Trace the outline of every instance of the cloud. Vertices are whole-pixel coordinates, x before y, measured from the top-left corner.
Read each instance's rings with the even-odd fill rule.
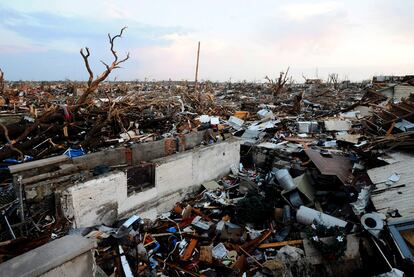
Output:
[[[309,55],[321,55],[319,54],[330,52],[340,45],[351,27],[347,10],[343,6],[333,2],[322,2],[318,3],[306,3],[288,4],[280,6],[275,14],[264,18],[258,29],[255,36],[263,43],[267,44],[267,46],[277,48],[282,51],[297,52],[305,52]]]
[[[160,27],[122,19],[122,14],[119,14],[120,18],[109,20],[105,19],[101,20],[87,18],[68,16],[64,16],[47,12],[18,12],[14,9],[3,7],[0,11],[0,30],[6,30],[14,36],[20,38],[20,44],[27,43],[21,49],[31,48],[36,49],[42,48],[64,51],[68,52],[77,51],[81,46],[88,45],[92,48],[100,48],[102,44],[107,42],[106,32],[111,31],[113,34],[119,32],[120,28],[124,26],[129,26],[128,30],[125,35],[129,37],[127,41],[123,42],[123,46],[128,47],[139,45],[148,45],[161,44],[165,41],[158,39],[164,35],[175,32],[185,32],[184,28],[176,27]],[[5,45],[5,42],[0,42],[0,45]]]
[[[88,46],[91,51],[90,63],[96,73],[104,69],[99,60],[111,62],[112,58],[109,47],[107,32],[111,31],[112,35],[116,34],[122,26],[129,25],[122,38],[116,41],[116,49],[121,57],[128,51],[137,47],[163,46],[170,42],[164,36],[173,33],[181,34],[186,32],[182,27],[161,27],[138,22],[119,19],[105,20],[101,21],[97,19],[80,17],[75,15],[65,16],[48,12],[19,12],[11,8],[4,7],[0,12],[0,36],[9,38],[0,42],[0,66],[7,71],[9,79],[20,79],[47,80],[71,78],[76,79],[85,79],[84,68],[79,53],[79,49],[84,46]],[[117,70],[116,74],[120,74],[124,78],[134,78],[133,74],[125,74],[126,70]],[[125,64],[125,68],[136,66],[132,60]]]
[[[276,52],[270,52],[264,47],[259,44],[245,41],[239,44],[232,41],[202,33],[178,34],[169,35],[164,38],[170,41],[164,46],[152,46],[135,49],[132,53],[136,62],[140,66],[134,67],[134,75],[141,79],[147,78],[152,79],[164,79],[193,80],[195,74],[196,54],[198,41],[201,40],[200,62],[199,72],[200,79],[209,80],[227,80],[230,78],[238,80],[252,80],[256,78],[262,79],[273,71],[279,70],[279,66],[286,67],[284,59]],[[278,60],[278,65],[274,64]]]
[[[123,26],[128,26],[125,36],[117,42],[116,47],[121,56],[126,51],[131,51],[131,59],[124,65],[125,69],[114,72],[118,79],[154,78],[159,79],[194,79],[196,44],[201,40],[200,78],[204,79],[223,80],[248,80],[261,79],[267,75],[273,76],[290,65],[292,75],[299,81],[303,72],[306,76],[313,77],[317,68],[320,75],[336,72],[357,79],[363,79],[373,73],[402,72],[414,67],[414,61],[409,58],[413,50],[414,35],[411,27],[414,23],[410,11],[414,4],[399,0],[394,1],[380,0],[351,0],[347,1],[323,0],[310,1],[274,0],[253,1],[243,0],[212,1],[128,0],[54,1],[34,0],[29,3],[25,0],[4,1],[0,5],[0,37],[5,38],[0,41],[0,66],[8,69],[8,78],[85,79],[84,68],[79,55],[79,47],[87,45],[91,50],[91,63],[95,72],[103,69],[98,60],[110,61],[112,57],[108,49],[107,32],[116,33]]]
[[[133,17],[132,17],[129,11],[122,8],[116,3],[112,0],[104,0],[103,2],[104,10],[105,8],[105,13],[109,19],[121,19],[126,20],[124,19],[133,20],[137,19]]]
[[[337,2],[320,2],[318,3],[295,3],[289,4],[283,7],[282,10],[285,14],[290,20],[301,21],[317,16],[334,13],[340,9],[341,5]]]

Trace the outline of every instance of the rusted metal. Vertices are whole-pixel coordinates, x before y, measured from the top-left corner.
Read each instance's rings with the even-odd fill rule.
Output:
[[[337,176],[340,181],[344,184],[349,184],[352,177],[352,165],[351,161],[347,158],[341,156],[333,155],[329,157],[325,157],[321,155],[319,151],[312,149],[306,149],[305,152],[315,165],[318,169],[323,175]]]
[[[172,138],[167,138],[169,139],[165,139],[164,143],[164,147],[165,155],[170,155],[175,153],[177,148],[177,144],[176,139]]]
[[[131,148],[127,147],[126,149],[125,147],[125,158],[127,165],[133,165],[133,153]]]

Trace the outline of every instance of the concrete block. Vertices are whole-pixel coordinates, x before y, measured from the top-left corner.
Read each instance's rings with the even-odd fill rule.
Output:
[[[185,135],[185,150],[193,149],[195,147],[199,145],[200,145],[204,138],[206,131],[198,131],[200,132],[196,132],[190,133]]]
[[[160,158],[165,156],[166,155],[164,149],[164,140],[160,140],[158,141],[150,142],[141,144],[133,145],[132,148],[133,158],[134,162],[145,161],[149,161],[151,160]]]
[[[95,262],[93,256],[92,249],[96,247],[95,242],[80,236],[75,236],[69,235],[46,244],[23,254],[10,260],[0,264],[0,276],[18,276],[22,277],[43,276],[60,276],[83,277],[94,276]]]
[[[106,149],[102,151],[85,155],[79,157],[73,158],[73,163],[79,166],[84,169],[91,169],[97,166],[102,165],[106,165],[110,166],[113,165],[117,165],[126,163],[125,154],[125,147],[119,147],[121,148],[110,149]]]

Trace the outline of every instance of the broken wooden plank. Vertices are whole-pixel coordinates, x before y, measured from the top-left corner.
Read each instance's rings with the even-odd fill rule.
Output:
[[[284,241],[280,242],[268,243],[262,244],[257,247],[260,249],[273,248],[280,247],[288,245],[301,245],[303,242],[303,240],[291,240],[289,241]]]
[[[200,249],[200,254],[199,259],[200,261],[205,263],[210,264],[213,262],[212,251],[212,246],[201,246]]]
[[[188,261],[191,257],[198,242],[198,240],[196,239],[191,239],[189,244],[185,250],[182,256],[181,255],[181,260],[184,261]]]

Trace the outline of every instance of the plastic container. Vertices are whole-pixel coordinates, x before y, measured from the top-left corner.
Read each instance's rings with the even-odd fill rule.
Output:
[[[290,190],[296,187],[296,186],[292,177],[287,169],[281,169],[275,172],[276,179],[277,179],[279,184],[283,187],[284,190]]]

